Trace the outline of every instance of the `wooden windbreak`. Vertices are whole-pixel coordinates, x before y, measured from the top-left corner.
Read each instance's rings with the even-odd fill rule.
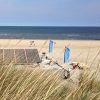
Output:
[[[11,64],[9,63],[18,64],[28,64],[29,65],[35,63],[40,62],[39,54],[37,49],[0,49],[0,64]]]

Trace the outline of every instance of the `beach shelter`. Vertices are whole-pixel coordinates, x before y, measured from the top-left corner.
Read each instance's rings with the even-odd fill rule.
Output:
[[[54,44],[53,40],[50,40],[49,45],[49,53],[52,53],[53,52]]]
[[[64,57],[64,63],[67,63],[69,59],[70,55],[70,49],[69,48],[65,48]]]

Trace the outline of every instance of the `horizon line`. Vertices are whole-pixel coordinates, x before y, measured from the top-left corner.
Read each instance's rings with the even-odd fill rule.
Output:
[[[81,26],[54,26],[56,25],[53,26],[49,25],[51,26],[46,25],[48,26],[44,25],[43,26],[35,25],[37,26],[33,25],[0,25],[0,27],[100,27],[100,26],[86,26],[88,25],[84,26],[85,25]]]

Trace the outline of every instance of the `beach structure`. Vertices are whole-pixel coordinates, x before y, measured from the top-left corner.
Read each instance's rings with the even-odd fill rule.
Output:
[[[12,63],[20,65],[24,65],[25,64],[30,65],[34,63],[35,64],[36,64],[41,61],[40,60],[39,54],[37,49],[23,48],[25,49],[21,48],[14,49],[10,48],[12,49],[8,48],[4,48],[6,49],[3,48],[1,49],[0,50],[0,64],[8,64]]]

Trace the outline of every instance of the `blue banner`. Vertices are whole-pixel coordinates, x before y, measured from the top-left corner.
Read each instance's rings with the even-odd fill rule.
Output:
[[[70,49],[69,48],[65,48],[64,57],[64,63],[67,63],[69,59],[70,55]]]
[[[53,40],[50,40],[49,45],[49,53],[52,53],[53,52],[54,44]]]

